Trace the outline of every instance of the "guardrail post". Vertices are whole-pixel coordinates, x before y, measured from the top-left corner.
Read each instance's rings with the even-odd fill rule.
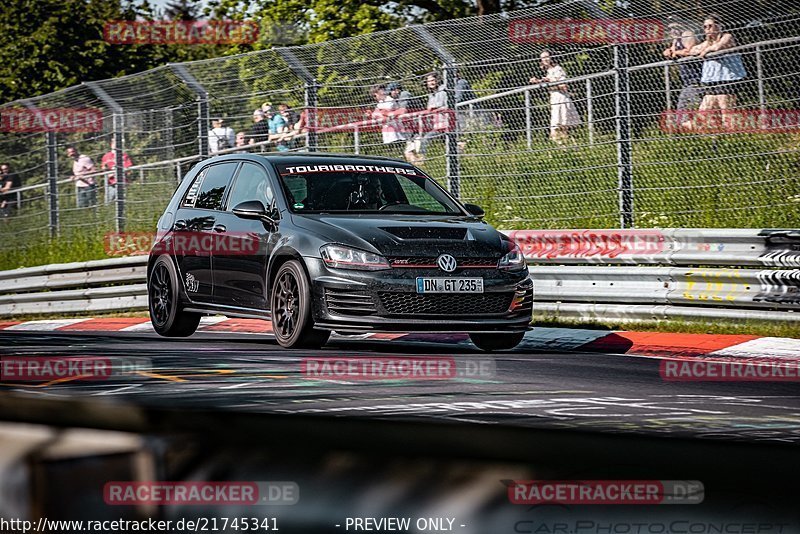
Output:
[[[206,90],[186,68],[182,63],[169,64],[169,66],[178,77],[182,79],[191,90],[197,95],[198,109],[198,142],[199,156],[203,158],[207,157],[209,153],[208,146],[208,133],[210,129],[209,118],[209,109],[208,94]]]
[[[57,186],[58,170],[57,137],[55,131],[46,131],[47,158],[47,164],[46,164],[48,183],[49,225],[51,237],[56,237],[59,232],[58,190]]]
[[[530,91],[526,90],[524,93],[525,109],[526,137],[527,147],[529,150],[532,149],[532,127],[531,104],[531,98]]]
[[[124,139],[123,135],[124,121],[124,109],[96,82],[83,82],[107,107],[113,110],[112,121],[112,125],[113,129],[112,133],[115,146],[115,160],[114,175],[116,183],[116,232],[125,232],[125,179],[124,156]],[[104,180],[105,187],[106,199],[108,198],[108,193],[110,189],[107,176]]]
[[[766,109],[765,92],[763,72],[762,50],[760,46],[756,46],[755,51],[755,55],[757,72],[758,94],[759,105],[762,112]]]
[[[618,196],[620,224],[622,229],[634,227],[633,196],[632,151],[630,121],[631,114],[630,105],[630,85],[628,67],[629,66],[627,44],[615,44],[614,49],[615,93],[616,133],[618,176]]]

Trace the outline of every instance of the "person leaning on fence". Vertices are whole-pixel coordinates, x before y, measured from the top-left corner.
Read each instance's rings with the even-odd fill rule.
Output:
[[[113,137],[110,143],[110,151],[104,154],[101,160],[101,169],[114,171],[116,165],[116,143]],[[117,197],[116,176],[115,172],[106,174],[106,178],[108,186],[106,198],[106,203],[114,201]],[[127,153],[123,151],[123,168],[126,169],[133,166],[132,161]],[[126,171],[125,176],[126,184],[130,182],[130,173]]]
[[[415,158],[414,151],[414,144],[411,140],[412,136],[410,131],[408,131],[400,117],[408,112],[404,107],[387,92],[387,87],[383,85],[372,86],[371,93],[376,101],[376,106],[370,117],[381,124],[382,140],[385,146],[402,147],[406,160],[413,163]]]
[[[240,149],[233,153],[248,153],[247,147],[249,146],[247,139],[247,135],[245,131],[241,131],[236,133],[235,140],[235,147]]]
[[[72,179],[76,186],[78,208],[92,207],[97,205],[97,186],[94,177],[87,176],[96,172],[95,164],[89,155],[80,154],[74,146],[68,146],[66,150],[67,156],[73,160]]]
[[[267,141],[269,137],[269,125],[265,118],[266,117],[263,111],[260,108],[253,111],[253,125],[247,137],[247,142],[252,145],[253,144]]]
[[[719,109],[722,116],[722,126],[726,128],[730,126],[730,112],[736,105],[736,84],[745,78],[747,74],[740,54],[732,53],[707,57],[709,53],[723,51],[737,46],[733,35],[724,31],[720,19],[715,15],[710,15],[705,18],[703,25],[705,40],[691,49],[691,55],[703,58],[701,78],[705,93],[700,106],[700,113],[693,126],[696,129],[711,128],[714,110]]]
[[[18,174],[10,172],[10,168],[8,164],[2,164],[0,167],[0,216],[4,217],[8,217],[15,211],[19,209],[17,198],[18,193],[12,192],[21,187],[21,180]]]
[[[569,129],[580,124],[581,122],[577,109],[566,84],[549,85],[551,111],[550,132],[550,139],[562,145],[569,137]],[[541,78],[531,77],[530,84],[559,82],[567,78],[565,70],[558,64],[549,51],[545,50],[540,55],[540,68],[546,72],[545,77]]]
[[[682,86],[677,105],[676,123],[686,128],[691,128],[692,112],[698,108],[703,97],[703,89],[701,84],[702,64],[698,61],[684,60],[679,64],[678,68]],[[662,52],[664,57],[677,60],[691,56],[691,51],[698,43],[694,32],[686,26],[676,22],[668,24],[672,44]]]
[[[443,135],[448,130],[450,122],[450,114],[447,110],[447,93],[445,85],[437,72],[431,72],[426,77],[426,87],[429,93],[426,109],[428,113],[423,116],[423,133],[415,138],[413,146],[407,152],[407,160],[413,164],[418,165],[423,164],[431,141]]]
[[[266,114],[268,126],[269,140],[275,143],[276,149],[281,152],[289,150],[289,146],[284,139],[289,128],[283,116],[277,112],[276,107],[269,103],[262,104],[262,111]]]
[[[225,149],[232,148],[235,142],[235,133],[233,129],[226,126],[223,118],[216,118],[212,120],[212,128],[208,134],[208,143],[209,153],[213,154]]]

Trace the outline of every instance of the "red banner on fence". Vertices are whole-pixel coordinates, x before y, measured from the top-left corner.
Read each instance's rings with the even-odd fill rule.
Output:
[[[207,21],[180,21],[165,20],[161,21],[109,21],[104,26],[104,38],[106,42],[113,44],[177,44],[186,45],[209,44],[234,44],[253,43],[257,41],[259,33],[259,25],[254,21],[211,20]]]
[[[427,110],[395,115],[390,113],[375,113],[373,108],[362,107],[352,108],[328,108],[308,109],[308,130],[323,133],[350,132],[381,132],[388,127],[396,132],[408,134],[418,134],[436,131],[451,131],[455,126],[455,113],[450,109]]]
[[[797,133],[800,129],[800,110],[792,109],[734,109],[725,111],[716,110],[694,111],[680,111],[670,110],[662,112],[660,120],[660,129],[666,133],[716,134],[723,133],[747,133],[754,134]]]

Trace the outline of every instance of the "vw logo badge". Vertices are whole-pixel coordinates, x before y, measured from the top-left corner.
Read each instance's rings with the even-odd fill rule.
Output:
[[[438,257],[437,262],[438,266],[445,272],[453,272],[457,268],[457,264],[456,259],[452,256],[448,254],[443,254]]]

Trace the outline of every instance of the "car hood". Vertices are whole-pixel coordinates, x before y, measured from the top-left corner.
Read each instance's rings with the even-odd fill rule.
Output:
[[[446,252],[456,257],[474,257],[501,258],[508,250],[503,241],[503,236],[490,225],[482,221],[458,216],[401,215],[389,217],[382,215],[341,215],[321,214],[295,215],[292,220],[295,224],[313,233],[323,241],[347,245],[381,254],[388,257],[435,257]]]

